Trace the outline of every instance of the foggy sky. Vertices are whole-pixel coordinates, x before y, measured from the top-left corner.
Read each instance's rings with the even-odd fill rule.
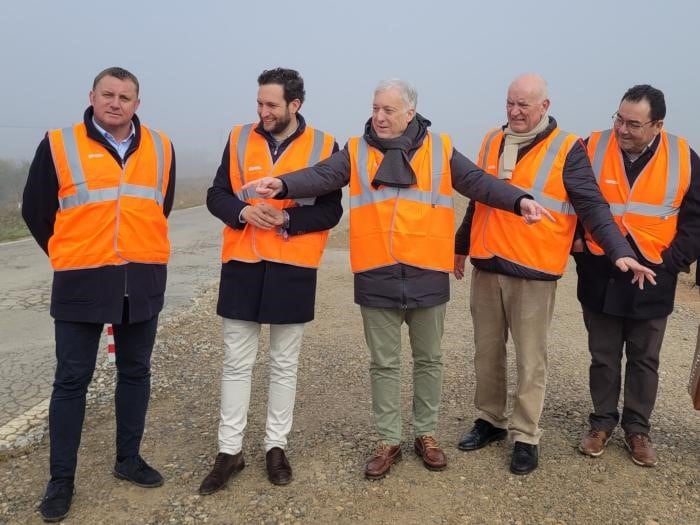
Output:
[[[107,66],[119,65],[135,73],[141,84],[139,115],[143,123],[168,133],[179,155],[194,156],[216,166],[229,130],[235,124],[256,121],[256,77],[263,70],[278,66],[297,68],[305,79],[307,100],[300,111],[310,124],[336,135],[341,146],[350,135],[360,134],[370,113],[372,89],[382,78],[403,77],[418,89],[418,111],[433,122],[432,130],[450,133],[458,150],[475,159],[483,133],[505,121],[505,95],[508,83],[520,72],[540,72],[548,80],[552,114],[565,130],[585,136],[592,130],[609,128],[622,93],[634,84],[649,83],[665,92],[668,109],[666,129],[687,138],[697,151],[700,146],[700,115],[695,102],[700,91],[697,31],[700,9],[695,1],[514,1],[479,2],[426,0],[282,1],[242,1],[120,0],[116,2],[4,0],[0,22],[0,158],[29,159],[47,129],[66,126],[81,119],[95,74]]]

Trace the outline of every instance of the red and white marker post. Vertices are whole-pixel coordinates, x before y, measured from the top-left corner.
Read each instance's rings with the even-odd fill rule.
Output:
[[[113,324],[106,324],[107,336],[107,350],[108,354],[107,355],[109,363],[116,363],[116,350],[113,331]]]

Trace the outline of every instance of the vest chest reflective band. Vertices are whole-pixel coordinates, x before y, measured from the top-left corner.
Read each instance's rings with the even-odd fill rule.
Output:
[[[554,275],[562,275],[566,267],[577,220],[563,183],[563,172],[567,155],[579,137],[556,128],[553,132],[533,147],[516,163],[510,183],[530,194],[556,218],[554,223],[546,219],[531,225],[524,224],[523,217],[476,202],[470,235],[470,257],[486,259],[496,256],[527,268]],[[482,144],[478,163],[483,169],[496,177],[498,172],[500,146],[503,139],[503,130],[497,129],[487,133]]]
[[[88,137],[84,122],[68,128],[52,130],[48,135],[59,184],[59,205],[54,228],[54,234],[49,241],[49,256],[54,270],[82,269],[133,262],[163,264],[168,262],[170,250],[167,221],[162,209],[164,197],[168,185],[172,159],[170,141],[163,133],[140,126],[140,146],[128,158],[123,167],[102,144]]]
[[[428,133],[422,145],[416,152],[410,162],[418,182],[409,188],[382,187],[374,188],[371,183],[383,158],[382,152],[370,147],[362,137],[351,138],[348,143],[351,166],[350,185],[350,251],[352,272],[359,272],[400,263],[437,271],[452,272],[454,264],[454,216],[450,162],[452,147],[450,138],[444,134]]]
[[[659,265],[662,261],[661,254],[670,244],[676,233],[678,215],[682,201],[690,185],[690,149],[686,140],[662,130],[656,151],[636,179],[631,189],[625,170],[621,152],[613,131],[609,129],[601,132],[593,132],[589,138],[588,151],[602,194],[609,204],[615,221],[623,235],[630,235],[646,260]],[[593,254],[602,255],[603,250],[586,231],[586,243]]]
[[[229,152],[229,179],[233,190],[238,198],[252,205],[262,202],[279,209],[315,204],[315,198],[303,199],[260,199],[255,192],[241,189],[247,183],[268,176],[282,176],[287,173],[313,165],[331,156],[335,140],[333,136],[307,126],[302,134],[293,140],[274,164],[265,137],[254,131],[255,124],[234,127],[230,135]],[[265,260],[305,267],[315,268],[319,266],[328,235],[327,230],[282,238],[276,227],[266,231],[247,223],[243,229],[236,229],[226,226],[223,231],[222,262],[234,260],[251,263]]]

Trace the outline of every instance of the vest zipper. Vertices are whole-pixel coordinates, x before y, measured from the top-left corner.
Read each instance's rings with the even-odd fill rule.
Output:
[[[122,168],[120,178],[119,185],[117,189],[117,197],[115,213],[115,220],[114,247],[115,252],[120,258],[121,256],[118,250],[117,240],[118,238],[118,232],[120,224],[119,218],[120,202],[120,197],[122,186],[125,176],[125,171],[126,163],[123,159],[119,162]],[[128,274],[125,264],[124,273],[124,297],[128,297]]]

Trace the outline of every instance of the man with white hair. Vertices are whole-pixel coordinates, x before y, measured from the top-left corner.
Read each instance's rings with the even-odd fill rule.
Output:
[[[365,475],[367,479],[382,479],[401,457],[400,371],[402,323],[408,324],[413,361],[413,416],[414,450],[428,470],[444,470],[447,458],[435,439],[442,380],[442,361],[441,344],[446,306],[449,299],[449,274],[453,268],[454,215],[452,201],[452,188],[469,197],[523,216],[528,223],[539,221],[547,212],[523,191],[487,175],[454,148],[448,135],[428,131],[431,122],[416,112],[417,93],[406,81],[395,79],[381,82],[375,90],[371,117],[365,125],[363,136],[351,137],[344,149],[312,167],[276,178],[264,178],[252,184],[263,197],[298,198],[324,194],[350,184],[350,257],[354,278],[355,302],[360,305],[366,341],[370,351],[370,372],[373,409],[379,441],[366,466]]]
[[[479,416],[473,427],[457,444],[460,450],[475,450],[510,434],[514,444],[510,468],[514,474],[528,474],[538,467],[539,421],[544,403],[547,368],[547,334],[552,317],[557,281],[565,271],[577,223],[577,215],[621,271],[632,270],[640,288],[646,278],[653,282],[653,272],[639,264],[633,251],[614,223],[609,207],[600,192],[582,141],[576,136],[560,129],[554,118],[548,115],[549,104],[546,82],[538,75],[525,73],[510,83],[507,96],[507,125],[487,132],[481,148],[478,164],[496,178],[527,191],[555,217],[556,222],[544,221],[527,228],[510,215],[480,202],[471,202],[455,240],[455,277],[463,277],[466,254],[470,255],[473,268],[471,280],[470,307],[474,327],[476,388],[475,403]],[[509,330],[513,338],[517,365],[517,383],[510,419],[507,415],[507,385],[506,346]]]

